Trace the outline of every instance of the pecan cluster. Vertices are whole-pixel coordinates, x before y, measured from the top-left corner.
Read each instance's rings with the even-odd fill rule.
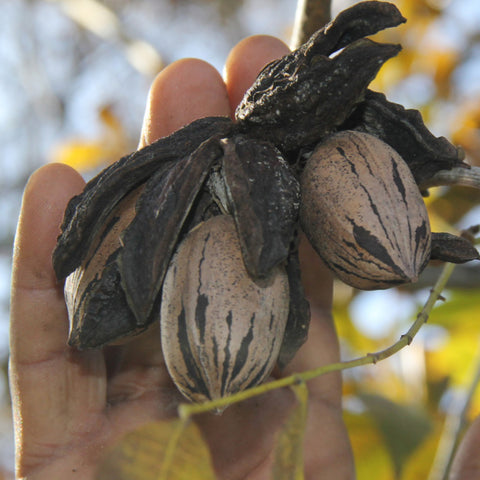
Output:
[[[400,52],[399,45],[377,43],[364,37],[406,21],[393,4],[368,0],[345,10],[298,49],[265,67],[238,107],[234,121],[226,118],[206,118],[193,122],[172,135],[123,158],[100,173],[68,205],[53,260],[58,279],[66,278],[65,291],[71,324],[69,343],[79,348],[95,348],[141,331],[160,319],[166,363],[175,382],[187,397],[195,400],[224,395],[262,381],[277,362],[284,367],[307,338],[309,310],[300,281],[297,238],[300,224],[321,257],[345,281],[360,288],[384,288],[415,279],[431,257],[460,263],[479,257],[468,242],[448,234],[431,233],[421,195],[422,185],[439,170],[464,166],[460,152],[443,137],[434,137],[424,125],[419,113],[388,101],[383,94],[367,89],[383,63]]]

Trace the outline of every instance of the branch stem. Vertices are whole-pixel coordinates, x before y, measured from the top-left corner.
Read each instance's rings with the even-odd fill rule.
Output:
[[[455,167],[450,170],[441,170],[439,171],[429,179],[420,185],[421,190],[439,186],[465,186],[480,189],[480,167],[476,166],[469,167],[471,168],[459,167]]]
[[[228,406],[277,389],[293,385],[300,382],[306,382],[324,374],[370,364],[374,364],[391,356],[410,344],[422,326],[428,319],[430,313],[436,301],[440,299],[442,293],[455,266],[454,264],[446,263],[424,306],[409,329],[397,342],[385,349],[374,353],[369,353],[364,356],[354,359],[331,364],[307,371],[299,373],[260,385],[223,398],[216,399],[200,404],[179,404],[178,411],[180,418],[187,419],[193,415],[210,411],[222,411]]]
[[[297,48],[308,40],[310,36],[329,22],[331,18],[331,0],[298,0],[297,3],[295,18],[292,35],[290,47],[293,50]]]
[[[167,480],[170,478],[170,474],[174,459],[174,456],[179,443],[183,433],[188,426],[190,422],[190,418],[184,418],[179,421],[176,425],[172,435],[169,440],[166,446],[164,458],[159,472],[158,479],[161,480]]]

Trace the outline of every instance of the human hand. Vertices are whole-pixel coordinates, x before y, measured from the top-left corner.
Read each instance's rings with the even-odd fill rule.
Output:
[[[467,431],[459,447],[452,465],[449,480],[480,480],[480,457],[479,453],[480,437],[480,416],[478,416]]]
[[[53,271],[51,257],[68,199],[82,190],[84,183],[79,174],[65,165],[49,164],[33,174],[26,188],[16,237],[12,283],[10,380],[15,426],[17,478],[34,479],[92,479],[106,449],[128,431],[151,421],[174,417],[178,403],[183,400],[168,376],[162,356],[157,325],[123,345],[107,347],[102,350],[80,352],[67,346],[68,322],[62,285],[57,282]],[[287,53],[288,49],[282,42],[271,37],[259,36],[244,40],[232,50],[225,67],[225,80],[209,65],[199,60],[187,59],[176,62],[161,72],[151,87],[140,144],[144,146],[194,120],[206,116],[231,115],[246,90],[266,63]],[[210,448],[218,479],[270,479],[275,435],[296,400],[288,389],[282,389],[230,407],[220,416],[205,414],[195,417]],[[352,455],[342,418],[340,374],[332,373],[309,382],[309,409],[304,450],[306,479],[354,479]],[[331,278],[307,243],[301,244],[301,261],[306,290],[311,299],[312,319],[308,341],[284,371],[274,373],[275,378],[338,361],[338,343],[330,315],[331,299]]]

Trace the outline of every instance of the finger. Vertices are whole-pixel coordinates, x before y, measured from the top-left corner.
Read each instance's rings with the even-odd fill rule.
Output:
[[[311,305],[315,310],[322,311],[329,313],[332,307],[333,285],[333,279],[331,271],[328,269],[310,243],[306,236],[301,231],[300,235],[299,250],[300,264],[302,279],[302,283],[304,287],[305,293],[309,300]]]
[[[297,353],[293,359],[279,374],[284,377],[295,373],[310,370],[333,363],[337,363],[340,359],[339,344],[331,312],[333,288],[332,276],[330,272],[320,259],[308,241],[305,235],[301,234],[299,247],[301,272],[305,293],[310,305],[311,316],[307,340]],[[311,395],[328,403],[340,407],[342,390],[341,375],[337,372],[319,376],[308,383]]]
[[[43,361],[65,350],[65,340],[69,325],[65,322],[66,314],[62,288],[57,281],[53,270],[51,256],[55,245],[66,204],[73,195],[80,192],[84,185],[83,179],[72,169],[64,165],[50,164],[40,169],[32,175],[25,189],[14,249],[12,288],[11,352],[15,359],[22,363],[34,363]]]
[[[311,304],[312,318],[308,338],[291,363],[286,367],[282,373],[284,375],[307,370],[339,361],[338,341],[330,313],[332,302],[332,279],[331,275],[309,243],[306,237],[302,234],[300,245],[300,262],[305,293]],[[238,44],[230,53],[225,66],[225,77],[232,110],[236,107],[241,100],[245,92],[265,65],[289,52],[288,46],[276,38],[263,35],[248,37]],[[341,379],[339,374],[332,374],[309,382],[311,393],[323,398],[338,405],[341,398]]]
[[[151,85],[140,143],[140,147],[172,133],[179,128],[199,118],[210,116],[229,116],[230,112],[226,88],[222,78],[215,68],[206,62],[195,59],[185,59],[174,62],[160,73]],[[112,402],[117,398],[137,396],[159,386],[171,386],[171,381],[166,371],[161,350],[158,323],[121,348],[121,355],[109,387],[108,397]]]
[[[74,170],[64,165],[51,164],[42,168],[32,175],[26,187],[15,242],[12,281],[10,341],[10,381],[17,436],[18,457],[21,469],[28,469],[29,462],[41,461],[42,455],[54,452],[55,446],[64,443],[74,427],[78,435],[93,425],[86,420],[88,416],[104,407],[105,397],[101,376],[98,371],[102,364],[97,355],[75,353],[67,346],[68,322],[62,287],[56,280],[53,270],[51,257],[67,200],[83,188],[84,182]]]
[[[270,62],[285,55],[290,51],[287,45],[277,38],[265,35],[256,35],[247,38],[238,43],[231,51],[225,64],[224,75],[230,102],[231,111],[234,112],[248,88],[252,85],[260,71]]]
[[[354,478],[353,458],[346,428],[343,421],[342,406],[342,381],[340,372],[334,372],[314,378],[308,382],[309,394],[309,407],[304,452],[306,469],[306,478],[318,478],[318,472],[322,471],[322,478]],[[302,278],[306,295],[310,302],[311,318],[307,340],[289,365],[281,372],[284,376],[313,369],[340,361],[339,343],[331,313],[333,287],[332,276],[330,272],[320,259],[304,235],[302,233],[299,247]]]
[[[224,74],[231,105],[232,112],[241,100],[245,92],[249,88],[265,65],[289,52],[288,46],[280,40],[274,37],[263,35],[257,35],[246,38],[234,47],[227,58]],[[304,282],[306,294],[317,309],[330,311],[332,295],[332,278],[314,250],[303,235],[300,247],[300,256],[303,282]]]
[[[183,59],[173,63],[160,72],[151,86],[141,136],[140,147],[147,145],[160,138],[168,135],[197,119],[212,116],[229,116],[230,112],[226,88],[222,78],[213,66],[201,60],[195,59]]]
[[[453,463],[451,471],[450,480],[474,480],[480,478],[480,457],[478,453],[478,447],[480,444],[480,416],[478,416],[468,430],[464,438],[461,443]]]

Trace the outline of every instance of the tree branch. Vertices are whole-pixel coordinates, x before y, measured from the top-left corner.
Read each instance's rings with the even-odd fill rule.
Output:
[[[410,328],[396,343],[385,349],[375,353],[369,353],[362,357],[355,359],[331,364],[307,371],[299,373],[254,387],[229,396],[198,404],[189,404],[183,403],[178,406],[179,417],[185,421],[193,415],[210,411],[222,411],[228,406],[271,391],[280,388],[290,386],[299,382],[306,382],[324,374],[369,364],[374,364],[391,356],[410,344],[422,326],[428,319],[430,313],[437,300],[441,298],[441,294],[447,283],[456,265],[450,263],[446,263],[423,308]]]
[[[328,23],[331,17],[331,0],[298,0],[293,30],[290,47],[292,50],[297,48],[308,40],[313,33]]]
[[[480,288],[480,266],[478,263],[473,266],[471,261],[469,264],[457,265],[449,281],[449,288],[452,289],[472,290]],[[417,282],[404,285],[397,287],[400,291],[412,292],[429,287],[435,282],[439,275],[443,265],[429,265],[421,274]]]
[[[465,186],[480,189],[480,167],[473,166],[469,168],[461,167],[455,167],[450,170],[440,170],[432,177],[424,182],[419,186],[421,190],[427,189],[432,187],[441,186]]]

